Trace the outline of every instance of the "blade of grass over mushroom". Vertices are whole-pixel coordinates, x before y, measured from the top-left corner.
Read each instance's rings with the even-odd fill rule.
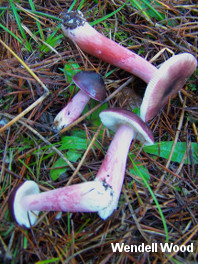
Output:
[[[167,229],[166,221],[164,217],[163,213],[156,197],[148,183],[146,178],[145,177],[141,172],[138,167],[132,159],[130,157],[130,160],[132,163],[139,176],[142,178],[145,185],[149,191],[158,209],[163,224],[166,237],[166,242],[170,241],[169,240],[168,227]]]
[[[186,151],[190,153],[189,158],[189,159],[186,158],[184,162],[186,164],[198,164],[198,159],[197,155],[198,151],[198,147],[197,143],[193,142],[191,142],[191,148],[189,149],[187,149],[187,143],[185,142],[177,142],[171,159],[172,162],[176,162],[181,163],[186,152]],[[172,148],[173,142],[174,141],[165,141],[167,142],[154,143],[154,145],[150,146],[144,146],[143,149],[146,152],[153,155],[158,156],[163,158],[168,159]]]

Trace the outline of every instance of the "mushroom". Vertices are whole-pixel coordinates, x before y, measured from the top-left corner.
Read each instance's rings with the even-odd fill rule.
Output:
[[[19,225],[28,228],[34,225],[36,221],[40,211],[52,211],[75,212],[96,212],[101,210],[111,204],[112,198],[112,191],[110,187],[104,182],[89,181],[44,192],[40,193],[39,189],[38,184],[33,181],[26,181],[14,190],[10,195],[8,203],[10,214]]]
[[[67,126],[77,119],[81,114],[84,108],[88,102],[90,98],[92,98],[96,100],[101,102],[105,99],[106,93],[106,91],[104,81],[100,74],[97,73],[93,71],[81,71],[76,74],[72,78],[74,82],[80,89],[80,90],[71,100],[57,115],[54,120],[54,124],[55,128],[59,131],[63,128]]]
[[[140,117],[146,122],[151,119],[159,112],[162,107],[166,105],[170,97],[176,94],[184,85],[186,81],[195,70],[197,66],[197,62],[194,56],[188,53],[184,53],[182,54],[176,55],[172,57],[162,64],[162,66],[157,70],[155,75],[149,82],[145,91],[142,103],[140,109]]]
[[[145,121],[152,119],[156,114],[168,101],[169,97],[174,95],[178,90],[182,88],[188,77],[195,71],[197,64],[196,58],[191,53],[185,53],[174,56],[162,64],[159,70],[149,62],[140,56],[101,34],[92,27],[86,20],[80,11],[71,11],[62,13],[62,32],[82,49],[88,53],[105,61],[113,65],[123,69],[143,79],[148,85],[146,89],[147,92],[142,104],[141,113],[141,118]],[[152,95],[152,105],[148,104],[148,98]],[[156,101],[156,97],[161,100],[163,98],[162,102]]]
[[[105,126],[112,130],[116,132],[114,137],[109,147],[104,160],[96,176],[95,181],[104,183],[112,189],[113,193],[113,200],[109,206],[98,211],[99,216],[104,220],[108,218],[117,207],[121,191],[124,178],[129,148],[131,143],[134,138],[146,144],[146,145],[150,145],[154,143],[153,133],[147,125],[142,119],[131,111],[125,110],[118,108],[113,108],[102,111],[99,115],[102,122]]]

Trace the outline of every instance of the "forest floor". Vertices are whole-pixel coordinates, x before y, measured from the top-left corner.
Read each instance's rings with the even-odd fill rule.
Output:
[[[0,68],[0,188],[1,195],[0,204],[0,263],[35,263],[39,264],[50,263],[124,263],[198,263],[198,145],[198,135],[197,131],[198,119],[198,71],[196,70],[177,94],[169,99],[168,104],[161,109],[153,119],[148,121],[148,126],[153,130],[155,145],[146,147],[135,139],[132,143],[129,151],[124,182],[117,210],[106,220],[102,220],[97,213],[41,212],[35,225],[28,229],[16,224],[11,217],[8,208],[8,199],[14,188],[27,180],[36,181],[41,191],[45,191],[94,179],[100,167],[115,133],[100,124],[99,112],[108,108],[117,107],[138,113],[147,84],[139,78],[124,70],[109,64],[84,52],[68,38],[64,36],[61,30],[61,13],[65,10],[81,10],[87,20],[96,30],[149,61],[157,67],[174,55],[186,52],[191,53],[197,58],[198,50],[198,6],[196,1],[142,0],[112,0],[104,1],[96,0],[16,1],[0,1],[0,49],[1,53]],[[94,70],[101,74],[105,81],[108,100],[103,105],[91,99],[78,120],[74,124],[59,132],[54,130],[54,118],[78,90],[71,78],[80,70]],[[143,250],[139,248],[139,252],[132,252],[126,248],[120,252],[113,252],[112,246],[157,245],[157,250]],[[180,250],[162,251],[159,243],[178,246]],[[193,251],[187,248],[193,244]]]

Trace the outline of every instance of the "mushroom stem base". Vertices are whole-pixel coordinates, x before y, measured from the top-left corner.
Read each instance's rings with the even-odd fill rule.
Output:
[[[96,212],[101,209],[107,207],[111,200],[112,199],[111,188],[108,188],[101,182],[88,181],[90,182],[86,182],[69,186],[64,187],[53,190],[48,191],[37,194],[28,195],[21,201],[21,205],[24,210],[51,211],[76,212]]]
[[[107,153],[103,162],[97,174],[95,181],[101,181],[105,183],[112,188],[113,192],[113,200],[110,206],[99,211],[99,216],[103,219],[108,218],[117,207],[123,183],[125,172],[129,148],[132,140],[133,140],[134,134],[133,130],[129,126],[121,125],[118,129],[108,149]]]

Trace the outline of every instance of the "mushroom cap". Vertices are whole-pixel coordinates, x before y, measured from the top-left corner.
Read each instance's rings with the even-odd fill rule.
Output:
[[[37,217],[39,213],[39,211],[29,211],[23,208],[22,201],[27,196],[32,194],[36,194],[40,193],[40,191],[38,185],[33,181],[27,181],[20,185],[14,189],[9,198],[8,202],[8,206],[11,217],[21,226],[25,226],[26,228],[30,228],[30,226],[34,225],[37,219]]]
[[[121,125],[125,125],[126,126],[131,127],[136,135],[136,138],[143,143],[145,142],[145,145],[151,145],[154,143],[154,139],[152,131],[150,129],[146,123],[138,116],[134,113],[130,111],[121,109],[119,108],[113,108],[102,111],[99,115],[101,120],[104,125],[110,129],[116,132]]]
[[[96,100],[101,102],[105,99],[106,95],[106,90],[104,81],[100,74],[97,73],[93,71],[81,71],[76,74],[72,78],[75,84],[85,93],[92,98]]]
[[[184,85],[188,77],[190,77],[195,70],[197,66],[197,60],[192,54],[188,53],[182,53],[184,54],[175,55],[165,62],[162,65],[156,72],[154,76],[150,81],[147,86],[142,103],[140,109],[140,117],[146,122],[154,117],[160,110],[168,101],[170,97],[177,93]]]

